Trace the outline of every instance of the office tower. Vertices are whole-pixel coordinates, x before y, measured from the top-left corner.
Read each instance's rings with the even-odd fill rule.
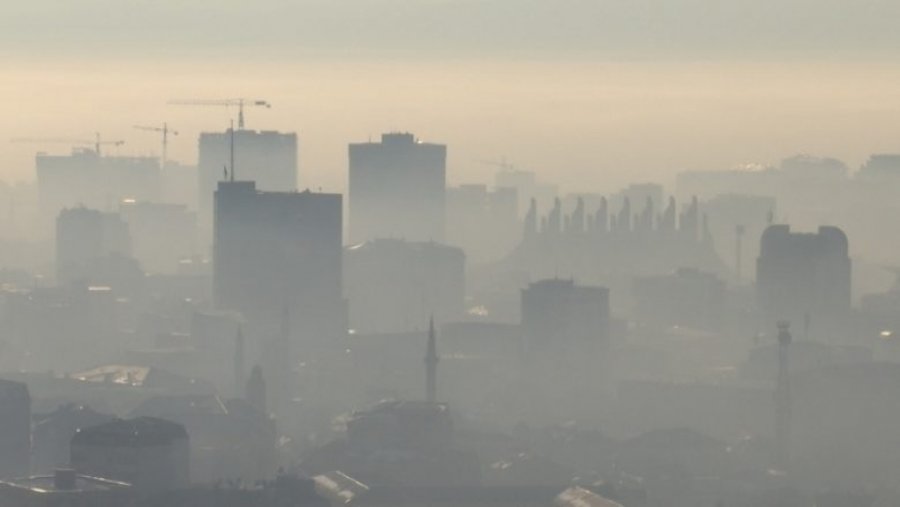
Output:
[[[466,255],[461,249],[431,242],[412,242],[395,239],[378,239],[349,247],[345,251],[345,293],[348,298],[351,328],[362,334],[414,331],[422,329],[422,316],[431,314],[444,323],[461,318],[464,312]]]
[[[606,287],[576,285],[573,280],[555,279],[546,279],[531,284],[521,292],[521,321],[525,350],[528,355],[544,355],[548,356],[569,355],[576,355],[598,351],[608,344],[610,312],[609,303],[609,291]]]
[[[111,256],[130,257],[132,252],[130,235],[128,226],[117,213],[109,213],[83,208],[64,209],[59,215],[56,224],[56,252],[57,278],[59,282],[66,283],[89,278],[97,273],[95,268],[101,259]]]
[[[40,153],[35,157],[40,209],[48,223],[64,208],[78,206],[107,210],[114,209],[122,199],[159,201],[161,193],[161,177],[158,159],[151,157],[132,157],[102,156],[96,151],[88,149],[79,149],[64,157]]]
[[[380,143],[362,143],[349,145],[349,221],[351,242],[356,243],[371,239],[389,237],[414,241],[443,240],[445,223],[446,145],[423,143],[408,133],[383,134]]]
[[[760,244],[760,253],[757,263],[757,298],[762,324],[783,321],[804,326],[802,337],[813,334],[821,338],[836,337],[845,321],[851,302],[851,262],[848,256],[848,241],[846,236],[839,228],[828,226],[820,227],[817,233],[793,233],[788,225],[771,225],[763,232]]]
[[[247,319],[251,330],[264,326],[275,334],[287,311],[292,323],[292,337],[306,342],[323,341],[340,336],[346,332],[346,309],[342,297],[342,197],[338,194],[303,192],[265,192],[257,190],[254,182],[240,181],[236,182],[220,182],[215,197],[213,292],[216,309],[238,311]]]
[[[209,225],[213,211],[213,195],[216,190],[218,180],[239,178],[244,181],[254,181],[260,191],[271,191],[290,192],[297,189],[298,152],[297,137],[296,133],[282,133],[274,131],[259,131],[238,129],[234,131],[216,132],[201,133],[199,138],[198,181],[198,207],[201,223]],[[225,169],[234,172],[234,178],[225,176]]]
[[[4,380],[0,380],[0,478],[10,478],[27,476],[30,470],[31,456],[31,400],[26,384]]]

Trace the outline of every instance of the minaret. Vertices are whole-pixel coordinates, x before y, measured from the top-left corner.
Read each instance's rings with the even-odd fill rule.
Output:
[[[235,341],[234,362],[233,366],[234,372],[235,392],[239,394],[244,387],[244,364],[245,346],[244,337],[242,331],[242,325],[238,324],[237,333]]]
[[[789,353],[792,340],[788,322],[782,320],[778,325],[778,371],[775,395],[776,413],[776,428],[775,428],[777,452],[777,465],[783,471],[787,471],[790,459],[791,408],[792,403],[791,396],[789,374]]]
[[[436,336],[433,315],[430,320],[426,354],[424,359],[426,367],[426,398],[429,403],[435,403],[436,399],[437,377],[437,367],[439,360],[436,349]]]

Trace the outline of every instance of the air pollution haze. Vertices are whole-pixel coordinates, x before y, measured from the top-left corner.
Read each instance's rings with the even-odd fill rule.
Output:
[[[0,507],[71,505],[154,507],[876,507],[900,505],[900,426],[900,63],[900,2],[884,0],[760,0],[752,3],[703,0],[81,0],[33,0],[0,4],[0,97],[0,275]]]

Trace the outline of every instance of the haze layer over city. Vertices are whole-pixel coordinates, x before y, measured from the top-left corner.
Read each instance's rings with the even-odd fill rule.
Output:
[[[900,142],[899,3],[796,0],[725,3],[706,0],[349,0],[140,2],[37,0],[0,5],[0,91],[6,103],[0,129],[0,507],[58,506],[503,506],[606,507],[786,506],[875,507],[900,505]]]

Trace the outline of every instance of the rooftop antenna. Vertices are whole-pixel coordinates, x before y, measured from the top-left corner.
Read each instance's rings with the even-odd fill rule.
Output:
[[[200,99],[176,99],[168,101],[168,104],[173,105],[208,106],[238,107],[238,128],[242,130],[245,128],[244,115],[244,107],[259,107],[272,108],[271,103],[265,100],[240,98],[233,98],[231,99],[212,100]]]
[[[234,141],[234,122],[235,121],[231,120],[230,125],[230,144],[230,181],[234,182],[235,165],[235,161],[234,148],[235,150]]]

